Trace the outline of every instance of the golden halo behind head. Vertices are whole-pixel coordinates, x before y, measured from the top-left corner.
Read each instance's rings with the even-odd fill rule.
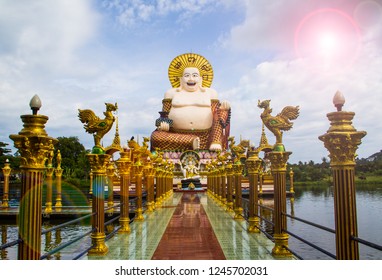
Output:
[[[169,79],[171,84],[174,89],[180,86],[180,78],[182,77],[184,69],[188,67],[195,67],[199,69],[200,74],[202,78],[202,87],[210,87],[213,79],[213,71],[212,67],[207,59],[200,55],[192,53],[188,53],[177,56],[173,59],[169,66],[168,73]]]

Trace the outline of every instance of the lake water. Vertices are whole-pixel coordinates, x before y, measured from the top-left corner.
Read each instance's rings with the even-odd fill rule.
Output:
[[[312,186],[308,187],[295,187],[295,200],[288,198],[287,211],[290,215],[293,211],[295,217],[301,218],[332,229],[335,229],[333,188],[328,186]],[[382,246],[382,186],[374,185],[357,185],[356,190],[356,198],[358,229],[358,237]],[[288,219],[288,230],[321,247],[335,255],[335,238],[334,234],[318,229],[295,220]],[[289,246],[305,259],[332,259],[320,252],[304,244],[290,236]],[[360,243],[360,259],[382,259],[382,252],[365,246]]]
[[[294,199],[288,198],[287,205],[287,212],[299,218],[305,219],[323,226],[334,229],[334,203],[332,187],[326,186],[311,186],[307,187],[297,186],[295,189],[295,194]],[[358,235],[361,238],[377,244],[382,245],[382,186],[359,185],[357,188],[357,201]],[[335,235],[327,232],[288,218],[288,230],[321,247],[335,255]],[[86,224],[70,226],[58,233],[54,232],[42,237],[42,246],[43,250],[48,251],[61,243],[66,242],[82,233],[89,230],[90,226]],[[331,259],[331,258],[311,247],[306,245],[291,236],[289,242],[289,247],[305,259]],[[70,259],[91,244],[88,237],[76,244],[53,256],[52,259]],[[2,237],[2,243],[11,241],[17,238],[17,227],[14,225],[4,225],[4,222],[0,221],[0,234]],[[373,260],[382,260],[382,252],[365,246],[360,243],[360,259]],[[17,259],[17,247],[16,246],[1,251],[0,259]],[[272,205],[272,199],[264,199],[264,205]],[[43,227],[47,228],[52,225],[45,223]]]

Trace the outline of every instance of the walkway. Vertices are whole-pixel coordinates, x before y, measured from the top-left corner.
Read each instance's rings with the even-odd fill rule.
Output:
[[[248,234],[247,229],[247,223],[243,221],[235,221],[230,213],[225,212],[210,198],[204,193],[189,192],[187,193],[176,193],[164,202],[161,208],[157,208],[155,212],[145,215],[145,221],[131,223],[131,234],[117,234],[105,243],[109,248],[108,254],[104,256],[86,256],[82,259],[103,260],[117,260],[122,259],[139,260],[162,259],[160,260],[213,259],[245,260],[254,259],[273,259],[271,252],[274,244],[262,234]]]

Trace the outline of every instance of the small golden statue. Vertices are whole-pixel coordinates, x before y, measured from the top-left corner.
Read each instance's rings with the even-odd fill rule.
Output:
[[[275,135],[276,139],[276,143],[274,147],[274,151],[284,151],[285,149],[282,140],[283,131],[286,131],[291,129],[294,123],[289,120],[295,120],[299,115],[299,106],[287,106],[283,108],[281,112],[275,116],[271,116],[272,110],[270,107],[270,100],[265,100],[261,102],[259,99],[258,103],[258,107],[265,109],[261,114],[261,118],[265,126]]]
[[[235,145],[235,143],[234,136],[230,136],[228,139],[229,144],[229,148],[234,158],[234,162],[236,163],[240,161],[241,159],[246,158],[246,154],[247,150],[249,147],[249,140],[241,140],[239,144],[237,145]]]
[[[113,125],[115,118],[112,113],[118,109],[117,103],[113,104],[109,103],[105,103],[106,107],[106,112],[103,113],[105,117],[104,119],[99,118],[92,110],[87,109],[83,110],[79,109],[79,113],[78,115],[81,122],[85,124],[84,127],[86,132],[93,134],[95,145],[92,152],[96,154],[104,154],[104,149],[101,145],[101,139],[109,132]]]

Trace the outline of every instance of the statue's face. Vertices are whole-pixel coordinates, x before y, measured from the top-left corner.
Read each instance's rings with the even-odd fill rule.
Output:
[[[184,69],[182,78],[181,79],[181,87],[187,91],[193,92],[198,90],[202,80],[200,76],[198,68],[193,67],[189,67]]]

